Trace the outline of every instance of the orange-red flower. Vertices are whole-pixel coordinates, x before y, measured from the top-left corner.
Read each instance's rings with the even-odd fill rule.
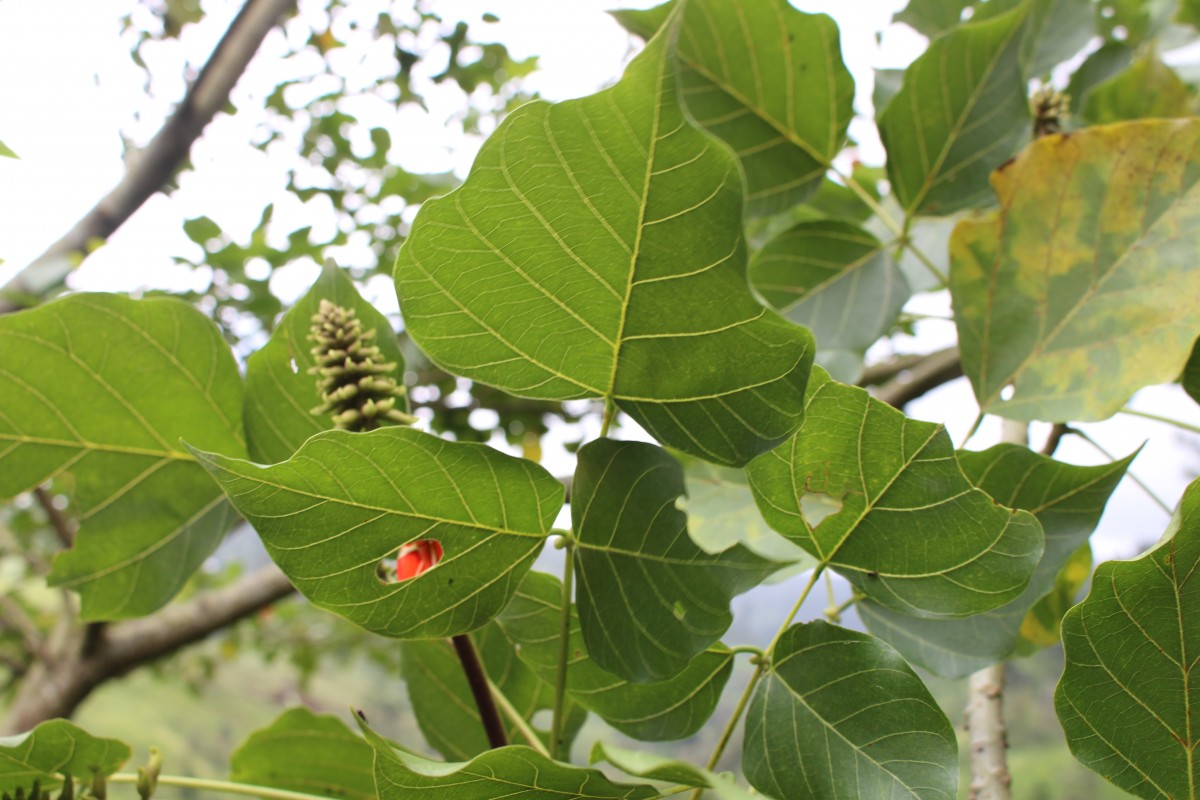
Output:
[[[443,548],[437,540],[425,539],[409,543],[400,548],[396,562],[396,581],[403,581],[416,577],[432,567],[440,561],[443,555]]]

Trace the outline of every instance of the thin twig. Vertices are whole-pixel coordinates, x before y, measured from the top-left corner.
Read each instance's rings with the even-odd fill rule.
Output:
[[[958,348],[948,348],[927,355],[921,360],[902,372],[882,386],[876,392],[876,397],[894,407],[902,409],[910,402],[922,396],[935,388],[963,375]]]
[[[75,530],[73,525],[55,504],[54,499],[44,487],[40,486],[34,489],[34,495],[45,511],[63,546],[68,549],[73,546],[75,538]]]
[[[1156,504],[1169,516],[1173,515],[1173,509],[1163,500],[1144,482],[1130,470],[1126,470],[1125,476],[1133,482]],[[1117,460],[1115,456],[1086,433],[1071,427],[1068,432],[1079,437],[1111,461]]]
[[[488,678],[478,654],[468,634],[459,634],[451,638],[476,704],[490,747],[494,749],[508,745],[507,733],[496,706],[495,700],[490,689]]]
[[[570,651],[570,632],[572,615],[573,539],[569,534],[561,537],[564,544],[564,561],[560,615],[559,648],[554,693],[554,701],[549,746],[551,758],[557,759],[563,756],[563,735],[565,727],[566,709],[566,690]]]
[[[1052,427],[1050,432],[1040,452],[1044,456],[1053,456],[1061,442],[1062,438],[1072,430],[1066,423],[1055,423]]]

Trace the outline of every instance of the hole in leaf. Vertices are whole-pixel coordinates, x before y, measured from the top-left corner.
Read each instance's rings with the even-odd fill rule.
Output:
[[[800,499],[800,510],[805,520],[811,528],[817,528],[825,518],[841,511],[843,506],[842,501],[830,495],[818,492],[807,492]]]
[[[298,374],[299,370],[298,365],[295,358],[289,358],[289,366],[293,374]]]
[[[1010,400],[1013,396],[1015,392],[1015,384],[1009,383],[1001,389],[999,396],[1001,400],[1006,401]]]
[[[444,551],[440,542],[434,539],[422,539],[403,545],[396,553],[394,558],[386,558],[380,564],[379,570],[381,579],[386,583],[401,582],[415,578],[433,567],[442,559]]]
[[[545,730],[549,730],[552,724],[553,713],[551,709],[538,709],[530,718],[530,724],[539,729]]]

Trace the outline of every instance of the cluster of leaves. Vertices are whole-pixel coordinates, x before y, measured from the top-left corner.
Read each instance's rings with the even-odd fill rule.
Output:
[[[1187,364],[1200,328],[1195,307],[1200,121],[1140,118],[1164,113],[1129,87],[1164,66],[1151,45],[1173,29],[1152,3],[1100,8],[1087,0],[916,1],[900,18],[936,38],[880,104],[877,125],[888,154],[886,197],[868,170],[842,176],[833,163],[845,147],[853,90],[830,18],[795,11],[783,0],[680,0],[618,18],[649,41],[615,86],[579,100],[522,105],[489,137],[461,188],[424,204],[397,258],[395,280],[407,334],[445,372],[536,402],[602,401],[605,435],[618,411],[639,423],[657,443],[597,439],[581,446],[570,489],[570,531],[552,529],[566,501],[563,484],[533,460],[399,426],[351,434],[320,413],[307,328],[323,300],[354,312],[390,364],[404,361],[390,324],[330,265],[240,373],[217,327],[182,301],[78,294],[0,320],[0,495],[9,497],[69,475],[81,527],[73,548],[56,556],[49,580],[79,593],[86,620],[147,615],[173,598],[239,516],[252,523],[275,563],[311,603],[382,637],[406,640],[402,670],[427,741],[449,761],[433,761],[374,733],[293,709],[234,755],[234,780],[330,797],[660,797],[688,786],[730,799],[749,796],[729,775],[597,744],[590,756],[634,778],[624,782],[567,762],[570,743],[588,713],[639,740],[683,739],[707,724],[739,653],[755,653],[741,742],[743,778],[763,796],[953,798],[959,770],[953,728],[910,664],[955,677],[1053,639],[1065,581],[1131,458],[1096,467],[1071,466],[1014,444],[960,454],[940,425],[910,419],[856,386],[867,347],[893,329],[911,292],[946,285],[952,298],[963,366],[983,411],[1019,420],[1097,420],[1113,415],[1138,387],[1175,380]],[[1165,541],[1139,560],[1100,568],[1092,594],[1062,622],[1068,663],[1056,700],[1072,750],[1086,764],[1139,797],[1197,797],[1198,749],[1192,726],[1200,532],[1192,486]],[[725,643],[732,598],[790,564],[812,570],[796,609],[826,570],[846,578],[868,633],[788,615],[766,650]],[[1110,37],[1071,77],[1082,103],[1071,133],[1030,139],[1029,83],[1080,52],[1094,32]],[[446,636],[472,638],[517,745],[488,750],[466,680],[457,678]],[[16,765],[12,785],[81,776],[43,727],[0,749]],[[408,581],[381,577],[380,568],[406,545],[433,539],[445,555]],[[553,535],[568,551],[562,580],[530,568]],[[925,240],[954,227],[946,253],[927,253]],[[1131,50],[1127,65],[1103,60],[1119,46]],[[472,80],[455,57],[448,76]],[[549,731],[534,724],[550,708]]]

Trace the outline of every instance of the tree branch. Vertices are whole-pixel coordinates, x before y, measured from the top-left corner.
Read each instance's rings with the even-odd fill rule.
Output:
[[[99,202],[62,237],[0,289],[0,313],[15,311],[27,305],[26,301],[61,285],[70,271],[92,248],[92,243],[105,240],[172,177],[187,157],[191,146],[218,111],[226,106],[232,89],[269,31],[286,11],[294,6],[296,0],[247,0],[175,112],[137,157],[119,184]]]
[[[875,394],[877,398],[901,410],[910,402],[922,396],[937,387],[963,375],[958,348],[952,347],[926,355],[915,362],[905,364],[894,376],[880,387]]]
[[[73,546],[75,537],[74,527],[61,510],[54,505],[53,499],[45,487],[39,486],[34,489],[34,495],[46,513],[63,546],[68,549]]]
[[[246,617],[290,594],[294,589],[279,569],[272,565],[245,576],[227,586],[207,592],[187,602],[168,607],[149,617],[108,625],[89,651],[85,651],[82,633],[68,657],[53,663],[40,661],[32,665],[15,698],[3,728],[8,733],[22,732],[47,719],[70,716],[77,706],[98,686],[137,667],[162,658],[205,638],[214,632]]]

